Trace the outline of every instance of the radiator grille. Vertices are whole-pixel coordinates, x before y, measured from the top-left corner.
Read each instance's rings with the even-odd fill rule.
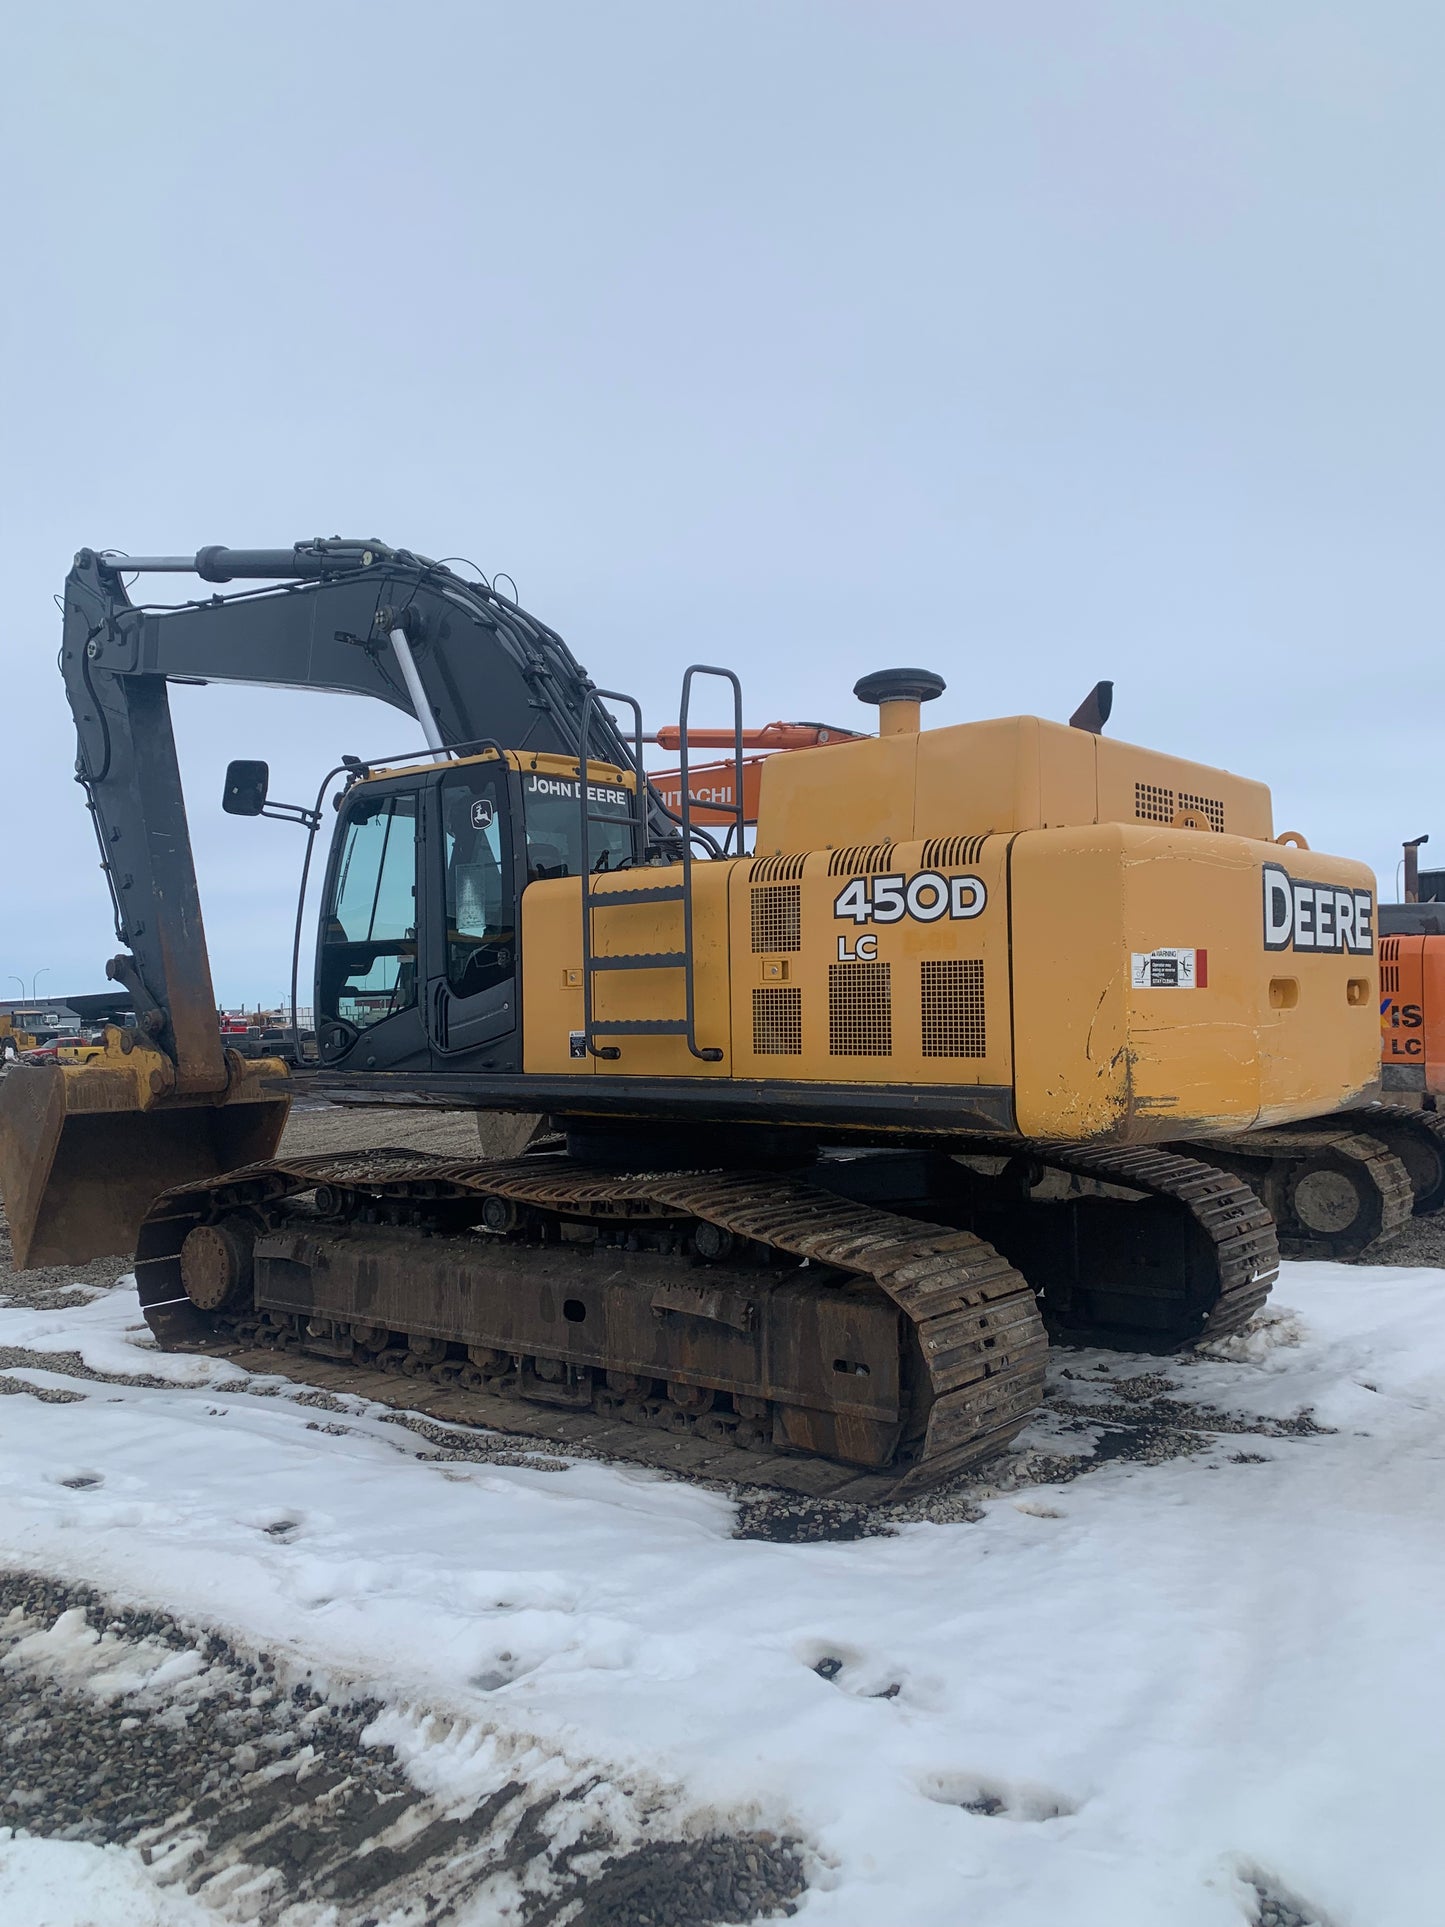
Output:
[[[944,871],[955,868],[974,866],[979,861],[987,835],[932,837],[924,842],[922,852],[922,867],[929,870]]]
[[[982,1057],[987,1056],[983,964],[981,959],[924,960],[921,983],[922,1049],[924,1057]]]
[[[894,846],[891,842],[872,846],[857,846],[835,850],[830,856],[828,873],[832,877],[847,875],[880,874],[890,871],[893,862]]]
[[[773,883],[800,879],[803,874],[807,854],[774,855],[755,859],[750,868],[750,880],[754,883]]]
[[[802,994],[800,986],[767,986],[753,988],[753,1050],[756,1055],[800,1055],[802,1051]]]
[[[1400,941],[1398,937],[1381,939],[1379,947],[1380,965],[1380,991],[1385,994],[1398,993],[1400,986],[1400,968],[1399,961]]]
[[[1225,826],[1225,815],[1223,802],[1217,799],[1181,792],[1179,802],[1182,809],[1198,812],[1208,820],[1211,830],[1216,833],[1223,833]]]
[[[830,1052],[831,1056],[886,1056],[892,1053],[890,964],[882,962],[835,963],[829,966],[829,1006]]]
[[[1135,788],[1136,806],[1136,817],[1142,820],[1168,824],[1172,822],[1175,810],[1175,799],[1173,789],[1143,782],[1136,782]]]
[[[751,944],[754,953],[798,952],[801,947],[801,885],[792,883],[754,886],[751,898]]]
[[[1178,810],[1193,812],[1206,818],[1212,832],[1223,833],[1225,829],[1225,809],[1222,800],[1186,792],[1177,793],[1170,787],[1137,781],[1135,785],[1136,817],[1141,820],[1172,825]]]

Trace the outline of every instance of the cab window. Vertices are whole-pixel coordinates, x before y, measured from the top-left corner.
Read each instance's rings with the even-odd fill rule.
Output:
[[[528,771],[523,774],[522,787],[525,816],[528,881],[582,874],[582,836],[580,791],[578,780]],[[589,783],[587,808],[596,817],[607,819],[588,824],[589,859],[594,873],[615,870],[633,861],[633,832],[628,819],[634,811],[631,791],[599,781]]]
[[[416,883],[416,799],[413,794],[358,801],[347,819],[329,913],[324,922],[320,982],[322,1013],[364,1030],[417,1003]]]
[[[495,768],[464,770],[445,778],[441,787],[445,882],[447,974],[452,991],[459,997],[475,995],[509,979],[515,970],[515,914],[505,772]]]

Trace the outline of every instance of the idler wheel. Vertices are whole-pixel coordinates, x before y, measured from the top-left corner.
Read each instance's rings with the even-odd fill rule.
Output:
[[[195,1226],[186,1237],[179,1252],[182,1283],[191,1302],[200,1310],[213,1312],[251,1300],[254,1232],[242,1221],[222,1221],[216,1224]]]
[[[1288,1205],[1295,1223],[1306,1235],[1352,1247],[1358,1243],[1361,1249],[1378,1231],[1379,1196],[1366,1171],[1340,1160],[1313,1164],[1288,1180]]]

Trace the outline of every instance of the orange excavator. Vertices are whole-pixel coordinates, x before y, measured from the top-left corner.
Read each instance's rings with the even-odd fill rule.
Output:
[[[1382,1091],[1393,1104],[1414,1104],[1433,1112],[1445,1090],[1445,870],[1421,871],[1418,852],[1429,837],[1421,836],[1404,843],[1403,902],[1379,904]]]
[[[757,823],[763,770],[769,754],[861,739],[860,733],[832,725],[778,721],[736,734],[733,730],[690,727],[685,734],[688,749],[724,749],[735,752],[725,760],[690,767],[688,775],[692,820],[711,826],[727,826],[736,819],[738,774],[741,770],[743,817],[748,826]],[[650,773],[650,780],[666,808],[675,816],[681,812],[682,772],[680,768]],[[683,732],[678,725],[667,725],[644,737],[644,741],[675,753],[683,744]],[[739,749],[755,753],[743,756],[736,754]]]

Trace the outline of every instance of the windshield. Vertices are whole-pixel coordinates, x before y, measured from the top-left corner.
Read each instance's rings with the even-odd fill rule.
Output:
[[[416,798],[411,794],[358,802],[347,820],[329,915],[323,922],[320,976],[322,1014],[364,1029],[416,1003]]]
[[[529,880],[582,874],[582,822],[578,780],[525,771],[522,778]],[[593,871],[614,870],[632,861],[632,792],[619,786],[589,782],[587,808],[595,819],[587,827],[590,864]]]

